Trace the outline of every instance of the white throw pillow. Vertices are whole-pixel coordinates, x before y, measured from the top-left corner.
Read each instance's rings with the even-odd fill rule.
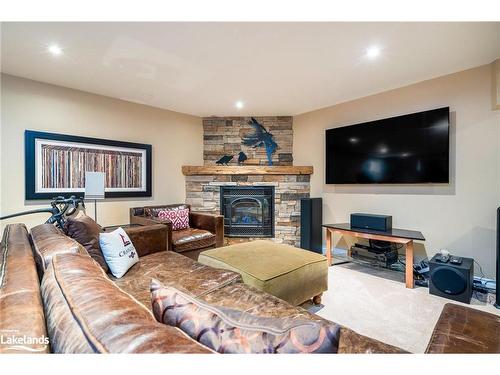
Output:
[[[121,227],[110,233],[100,233],[99,238],[100,246],[106,262],[111,272],[115,277],[120,278],[136,263],[138,262],[139,258],[136,250],[126,232]]]

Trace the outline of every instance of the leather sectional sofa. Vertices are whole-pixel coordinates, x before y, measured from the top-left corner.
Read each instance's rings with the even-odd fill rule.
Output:
[[[149,282],[154,278],[183,290],[209,303],[245,311],[260,316],[318,320],[322,318],[242,283],[239,274],[206,266],[167,249],[165,238],[167,227],[162,225],[129,228],[127,232],[138,252],[140,259],[123,278],[117,280],[106,274],[78,243],[47,224],[33,228],[30,235],[23,224],[8,225],[4,232],[0,254],[0,335],[9,342],[0,344],[0,353],[213,353],[209,349],[190,338],[179,329],[158,323],[151,313]],[[339,353],[402,353],[400,349],[361,335],[343,326],[340,332]],[[457,314],[451,313],[441,318],[426,352],[447,352],[449,347],[458,352],[468,352],[466,342],[453,338],[453,321]],[[474,324],[482,325],[480,330],[472,329],[471,338],[475,343],[474,349],[485,351],[499,351],[499,320],[495,315],[483,313]],[[35,338],[49,337],[50,342],[27,343],[20,341],[22,337]],[[467,310],[468,319],[474,319],[476,310],[459,307],[463,311]],[[476,331],[488,337],[473,337]]]

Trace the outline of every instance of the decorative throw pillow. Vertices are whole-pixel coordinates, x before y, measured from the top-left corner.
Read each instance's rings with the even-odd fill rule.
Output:
[[[99,235],[103,232],[102,227],[91,218],[81,211],[77,216],[68,218],[64,228],[65,234],[80,243],[87,251],[92,258],[103,268],[106,273],[108,272],[108,267],[101,250],[99,243]]]
[[[138,254],[127,233],[121,227],[110,233],[100,233],[99,238],[100,246],[106,262],[111,272],[115,277],[120,278],[139,260]]]
[[[156,218],[158,217],[160,212],[163,211],[174,211],[184,209],[189,209],[188,205],[182,204],[178,204],[180,205],[175,205],[159,207],[145,207],[144,212],[145,216],[148,217],[152,217]]]
[[[301,320],[289,318],[274,318],[260,317],[244,312],[208,304],[197,299],[173,287],[165,286],[153,278],[151,285],[153,313],[158,321],[179,328],[191,337],[206,346],[220,353],[337,353],[340,327],[333,323],[309,320]]]
[[[188,207],[183,209],[171,210],[164,210],[159,212],[158,218],[162,220],[168,220],[172,222],[172,230],[178,230],[185,229],[189,228],[189,211]]]
[[[152,218],[158,217],[158,213],[164,209],[162,208],[152,208],[146,207],[144,211],[146,217],[154,217]]]

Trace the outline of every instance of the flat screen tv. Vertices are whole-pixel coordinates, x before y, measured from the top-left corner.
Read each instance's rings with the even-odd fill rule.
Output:
[[[326,130],[326,184],[374,184],[449,183],[449,107],[427,111]]]

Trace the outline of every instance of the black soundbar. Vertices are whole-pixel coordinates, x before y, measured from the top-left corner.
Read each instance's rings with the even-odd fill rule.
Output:
[[[390,231],[392,228],[392,216],[386,215],[381,215],[361,213],[352,213],[350,219],[351,227],[357,228],[374,230],[379,231]]]

